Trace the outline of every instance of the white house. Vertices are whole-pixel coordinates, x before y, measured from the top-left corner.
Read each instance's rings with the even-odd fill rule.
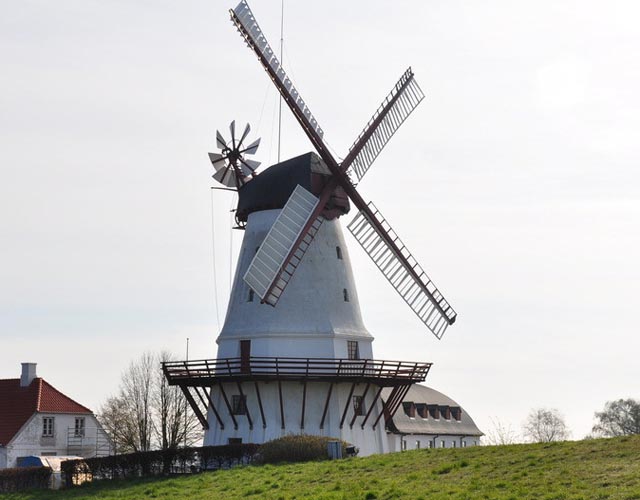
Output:
[[[110,450],[110,441],[91,410],[83,406],[57,390],[42,378],[36,377],[36,363],[22,363],[22,373],[20,378],[8,379],[0,379],[0,468],[17,467],[20,458],[33,455],[46,456],[70,455],[88,457],[108,455]]]
[[[427,386],[415,384],[409,390],[403,399],[402,405],[392,418],[387,424],[387,429],[389,441],[389,449],[396,451],[425,448],[450,448],[475,446],[480,444],[480,439],[483,434],[479,429],[469,414],[457,403],[451,398]],[[390,390],[385,387],[382,394],[384,401],[389,396]]]

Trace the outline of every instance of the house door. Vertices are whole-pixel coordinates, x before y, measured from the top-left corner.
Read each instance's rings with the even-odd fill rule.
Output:
[[[251,340],[241,340],[240,343],[241,372],[242,373],[250,373],[250,362]]]

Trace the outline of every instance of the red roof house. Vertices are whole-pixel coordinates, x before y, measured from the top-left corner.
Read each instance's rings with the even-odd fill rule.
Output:
[[[47,456],[66,455],[94,456],[98,454],[105,454],[104,447],[108,448],[109,440],[91,410],[75,401],[58,390],[42,378],[36,376],[36,363],[22,363],[22,377],[10,379],[0,379],[0,468],[16,466],[18,457],[34,455],[43,455]]]

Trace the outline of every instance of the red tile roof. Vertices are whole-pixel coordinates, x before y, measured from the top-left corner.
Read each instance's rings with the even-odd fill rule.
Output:
[[[91,414],[91,410],[81,405],[63,394],[41,378],[35,378],[28,387],[20,387],[20,378],[0,380],[0,445],[7,445],[20,429],[35,412],[56,413]]]

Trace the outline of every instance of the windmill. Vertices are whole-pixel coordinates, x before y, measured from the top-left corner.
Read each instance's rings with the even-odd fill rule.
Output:
[[[359,447],[363,454],[393,451],[386,429],[412,385],[425,380],[432,363],[380,360],[373,358],[372,339],[362,320],[349,255],[339,220],[354,205],[359,211],[347,227],[378,268],[425,325],[440,339],[457,315],[376,208],[363,200],[356,186],[399,127],[424,97],[409,68],[382,102],[340,164],[331,154],[323,139],[323,131],[285,72],[261,31],[245,0],[230,12],[233,23],[257,56],[318,153],[309,153],[275,164],[255,175],[255,167],[242,156],[256,150],[258,141],[244,148],[249,126],[236,142],[234,122],[230,128],[232,140],[227,143],[218,131],[216,142],[222,153],[210,153],[216,180],[238,192],[236,218],[244,233],[225,322],[217,339],[218,351],[216,359],[167,362],[162,365],[169,384],[179,385],[205,429],[205,446],[244,442],[260,443],[289,433],[306,433],[338,437]]]
[[[360,212],[347,227],[384,276],[419,318],[436,337],[441,338],[448,326],[456,321],[456,313],[417,262],[373,203],[367,203],[358,192],[352,178],[362,179],[389,140],[424,97],[410,68],[404,73],[376,111],[355,141],[343,161],[338,163],[323,140],[323,131],[307,105],[289,79],[262,32],[246,1],[242,1],[229,15],[248,45],[255,53],[300,125],[331,172],[332,178],[315,201],[303,192],[303,188],[296,189],[261,246],[244,277],[245,282],[259,295],[262,302],[275,306],[287,286],[324,219],[321,215],[334,191],[338,188],[344,191]]]

